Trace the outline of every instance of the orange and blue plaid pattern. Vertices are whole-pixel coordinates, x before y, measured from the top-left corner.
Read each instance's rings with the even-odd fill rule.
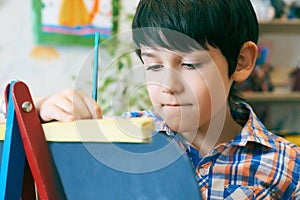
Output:
[[[250,106],[245,103],[236,103],[231,105],[231,112],[234,119],[243,126],[242,130],[233,140],[215,147],[209,154],[202,157],[197,150],[190,146],[180,137],[175,137],[182,140],[186,147],[187,153],[190,156],[192,163],[195,167],[197,181],[203,199],[230,199],[234,200],[251,199],[300,199],[300,148],[281,137],[276,136],[267,130],[255,114]],[[171,131],[161,118],[157,116],[151,111],[144,111],[140,112],[133,112],[127,113],[123,116],[131,117],[144,116],[155,118],[157,131],[164,131],[173,138],[176,134]]]

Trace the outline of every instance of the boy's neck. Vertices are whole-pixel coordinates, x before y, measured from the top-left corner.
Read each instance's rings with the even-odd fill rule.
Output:
[[[204,156],[208,154],[213,148],[223,143],[226,143],[235,138],[237,134],[241,131],[242,127],[242,126],[237,123],[232,117],[230,113],[230,109],[228,105],[228,103],[225,108],[225,113],[225,117],[224,114],[219,114],[218,113],[208,122],[205,125],[198,129],[196,136],[191,140],[188,139],[190,138],[185,138],[191,142],[192,146],[196,148],[202,156]],[[224,113],[224,111],[219,111],[223,113]],[[213,126],[209,124],[214,124],[214,126]],[[185,135],[184,132],[183,135]]]

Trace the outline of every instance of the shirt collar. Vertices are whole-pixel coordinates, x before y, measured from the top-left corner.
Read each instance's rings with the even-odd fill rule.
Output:
[[[244,146],[246,146],[248,142],[253,142],[258,143],[269,148],[275,148],[273,140],[274,135],[268,131],[261,121],[254,112],[250,105],[244,102],[241,102],[237,103],[232,103],[231,108],[231,113],[234,119],[243,127],[241,131],[234,139],[231,143],[231,145]]]

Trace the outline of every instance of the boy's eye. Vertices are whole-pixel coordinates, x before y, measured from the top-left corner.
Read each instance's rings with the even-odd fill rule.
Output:
[[[193,64],[189,63],[183,63],[182,66],[188,69],[194,69],[202,65],[200,64],[202,63],[197,63]]]
[[[162,67],[163,69],[163,65],[152,65],[150,66],[146,66],[146,70],[157,71],[159,71]]]

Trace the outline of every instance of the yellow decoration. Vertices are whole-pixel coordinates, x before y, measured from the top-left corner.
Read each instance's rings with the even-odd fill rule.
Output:
[[[89,14],[89,12],[83,0],[63,0],[62,2],[60,11],[59,16],[59,25],[68,26],[72,26],[72,27],[76,26],[80,26],[87,25],[91,24],[94,17],[99,11],[99,0],[95,0],[95,2],[92,10]]]
[[[299,147],[300,145],[300,135],[294,135],[292,136],[285,136],[284,138],[293,143],[294,144],[298,145]]]
[[[59,56],[59,54],[56,49],[52,47],[42,46],[38,46],[34,47],[30,53],[30,55],[36,59],[43,59],[50,60],[54,58],[58,58]]]

